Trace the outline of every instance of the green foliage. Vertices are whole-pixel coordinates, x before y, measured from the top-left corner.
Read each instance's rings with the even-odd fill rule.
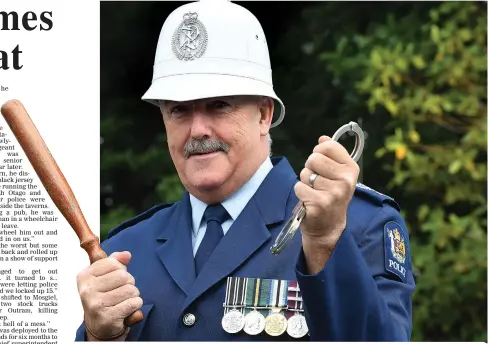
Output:
[[[374,116],[386,112],[390,118],[384,124],[386,135],[383,146],[376,150],[376,157],[392,175],[387,185],[389,189],[400,189],[406,199],[413,200],[402,203],[411,235],[413,264],[416,268],[418,285],[414,300],[414,327],[413,340],[454,340],[458,341],[486,340],[486,149],[486,12],[479,4],[468,2],[443,2],[428,11],[417,10],[399,14],[389,13],[384,20],[371,22],[363,32],[338,32],[335,38],[337,48],[320,53],[319,57],[336,77],[347,81],[341,88],[347,93],[351,93]]]
[[[124,221],[133,217],[136,215],[134,211],[126,206],[122,205],[123,206],[113,207],[102,217],[100,230],[102,242],[106,238],[109,231],[120,224]]]

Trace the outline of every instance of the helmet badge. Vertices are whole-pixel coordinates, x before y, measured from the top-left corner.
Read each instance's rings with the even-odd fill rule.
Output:
[[[194,12],[188,12],[183,17],[183,21],[174,32],[172,40],[172,49],[177,58],[181,60],[193,60],[202,56],[206,49],[208,39],[206,30],[202,23],[198,19],[198,14]]]

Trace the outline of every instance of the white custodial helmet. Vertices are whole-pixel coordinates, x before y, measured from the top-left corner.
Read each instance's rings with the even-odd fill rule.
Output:
[[[159,107],[159,100],[187,101],[221,96],[250,95],[267,96],[276,100],[280,105],[280,113],[278,119],[272,123],[271,128],[281,124],[285,114],[285,106],[273,89],[272,73],[268,47],[262,27],[256,17],[248,10],[227,0],[201,0],[180,6],[170,14],[164,23],[158,41],[154,62],[152,83],[142,99]]]

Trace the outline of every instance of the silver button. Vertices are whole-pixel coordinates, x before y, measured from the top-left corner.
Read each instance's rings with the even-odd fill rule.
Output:
[[[183,319],[183,323],[187,326],[193,326],[196,320],[196,319],[195,315],[191,313],[188,313],[184,315]]]

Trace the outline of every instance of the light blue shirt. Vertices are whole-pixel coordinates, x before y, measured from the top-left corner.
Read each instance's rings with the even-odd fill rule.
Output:
[[[256,172],[247,183],[242,186],[238,191],[222,202],[223,207],[227,210],[231,218],[221,224],[222,228],[225,235],[233,223],[237,218],[259,187],[267,175],[273,167],[272,163],[269,156],[261,165]],[[192,211],[192,234],[193,255],[195,256],[198,248],[204,237],[206,230],[206,222],[202,220],[207,204],[190,194],[190,199]]]

